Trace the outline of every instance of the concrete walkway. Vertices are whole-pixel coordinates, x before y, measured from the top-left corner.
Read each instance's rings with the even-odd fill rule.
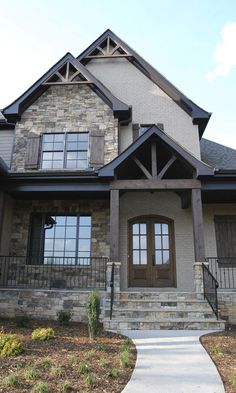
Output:
[[[225,393],[224,387],[215,365],[199,342],[199,337],[204,334],[209,333],[205,331],[176,331],[172,330],[164,331],[140,331],[124,330],[122,333],[133,339],[137,349],[137,361],[136,366],[130,381],[121,393],[219,393]]]

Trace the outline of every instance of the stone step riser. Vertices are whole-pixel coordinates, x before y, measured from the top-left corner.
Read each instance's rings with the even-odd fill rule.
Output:
[[[145,292],[131,292],[129,293],[125,292],[121,292],[120,295],[116,295],[116,299],[124,300],[128,301],[129,300],[147,300],[166,301],[170,300],[177,301],[182,301],[180,300],[187,301],[196,300],[200,298],[201,299],[203,300],[203,296],[201,296],[197,297],[196,293],[166,293],[165,292],[161,293],[157,292],[158,293],[149,292],[151,293]]]
[[[120,330],[125,329],[132,330],[130,329],[137,330],[225,330],[225,324],[221,322],[216,321],[206,322],[166,322],[140,322],[142,321],[136,322],[117,322],[114,320],[110,321],[104,321],[104,328],[110,330]]]
[[[127,309],[136,310],[152,310],[154,309],[174,311],[200,311],[204,312],[209,310],[209,306],[205,302],[199,303],[191,303],[175,302],[175,305],[172,301],[171,303],[165,302],[152,302],[154,303],[147,302],[143,302],[141,303],[137,301],[129,301],[125,302],[121,301],[123,302],[114,302],[114,309],[116,308],[122,310],[129,310]],[[110,302],[106,302],[106,309],[109,309],[110,305]]]
[[[153,320],[164,319],[167,321],[178,318],[178,319],[182,318],[186,319],[188,318],[196,320],[207,319],[214,318],[214,313],[210,311],[209,310],[206,314],[201,312],[197,313],[194,311],[185,312],[181,312],[157,311],[158,312],[152,311],[125,311],[125,312],[113,310],[113,318],[116,319],[121,319],[125,320],[135,318],[139,319],[143,321]],[[109,316],[109,312],[108,309],[105,313],[105,318]]]

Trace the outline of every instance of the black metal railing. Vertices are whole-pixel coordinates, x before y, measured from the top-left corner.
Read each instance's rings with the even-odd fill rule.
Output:
[[[218,282],[219,284],[219,289],[236,289],[236,256],[235,258],[231,257],[210,257],[206,258],[206,260],[207,264],[208,262],[210,272],[211,272]]]
[[[202,265],[203,273],[203,283],[204,297],[208,302],[211,307],[217,318],[218,320],[218,299],[217,292],[218,286],[219,286],[217,281],[207,266],[203,263]]]
[[[0,256],[0,287],[5,288],[17,288],[48,289],[68,289],[72,290],[87,289],[95,289],[106,290],[106,266],[109,258],[103,257],[80,258],[62,257],[46,258],[44,264],[38,263],[30,264],[25,256]]]
[[[115,264],[113,262],[112,264],[111,273],[110,288],[111,292],[110,293],[110,321],[112,318],[113,311],[114,295],[114,277],[115,271],[114,273],[115,268]]]

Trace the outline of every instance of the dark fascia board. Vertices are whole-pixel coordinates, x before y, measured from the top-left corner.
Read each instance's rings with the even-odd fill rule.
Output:
[[[121,101],[112,94],[101,82],[96,79],[89,70],[87,70],[72,54],[68,53],[64,56],[24,93],[10,105],[3,109],[3,115],[10,121],[17,121],[20,117],[23,111],[43,93],[49,87],[42,84],[59,68],[67,61],[70,61],[76,68],[80,70],[83,75],[92,83],[89,85],[111,108],[116,116],[122,120],[126,120],[130,118],[131,107]]]
[[[191,154],[161,130],[155,125],[151,127],[135,141],[125,150],[117,157],[112,161],[98,171],[99,176],[102,177],[104,176],[113,177],[115,173],[115,169],[128,158],[134,154],[137,149],[141,146],[149,139],[153,136],[156,136],[164,142],[173,150],[177,153],[178,156],[182,158],[189,163],[192,167],[196,169],[197,176],[210,176],[214,174],[214,169],[208,165],[199,160]]]
[[[0,174],[4,176],[8,176],[9,172],[9,168],[3,159],[0,156]]]
[[[130,61],[142,72],[150,79],[156,84],[168,95],[187,113],[192,117],[193,124],[198,125],[199,129],[199,133],[200,139],[204,131],[211,116],[211,113],[204,110],[188,98],[178,89],[171,83],[159,72],[153,67],[136,52],[116,35],[109,29],[107,30],[76,58],[85,65],[91,59],[85,59],[88,54],[107,38],[109,37],[115,41],[123,47],[131,56],[127,58]]]

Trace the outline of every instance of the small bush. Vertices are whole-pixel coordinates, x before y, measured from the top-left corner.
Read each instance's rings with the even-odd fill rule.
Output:
[[[8,335],[4,333],[0,333],[0,356],[16,356],[23,352],[23,342],[20,338],[15,335]]]
[[[86,374],[90,373],[90,369],[88,365],[83,361],[81,361],[78,365],[78,370],[80,374]]]
[[[85,379],[85,383],[90,386],[94,386],[92,387],[96,386],[96,382],[97,382],[95,377],[91,374],[89,374]]]
[[[213,348],[212,352],[215,354],[224,355],[224,351],[223,348],[222,348],[218,346],[217,346]]]
[[[73,315],[73,312],[69,310],[60,310],[57,314],[57,319],[60,325],[63,326],[68,326],[71,319]]]
[[[51,391],[49,387],[48,383],[41,381],[39,381],[36,385],[33,391],[36,393],[51,393]]]
[[[122,348],[125,350],[130,350],[132,345],[132,340],[130,338],[126,338],[123,343]]]
[[[50,374],[53,376],[58,377],[62,377],[64,374],[65,373],[63,367],[61,366],[56,366],[58,367],[53,367],[51,370]]]
[[[112,378],[116,378],[120,377],[121,373],[119,369],[115,368],[113,368],[108,372],[108,376]]]
[[[66,393],[71,392],[73,388],[73,387],[70,381],[66,380],[62,383],[62,391]]]
[[[236,388],[236,378],[234,378],[231,382],[233,387]]]
[[[88,326],[88,330],[90,339],[94,339],[97,333],[99,324],[99,316],[100,300],[100,296],[98,292],[96,291],[92,291],[89,297],[87,306]]]
[[[25,378],[25,379],[29,380],[33,380],[38,378],[39,376],[39,372],[37,368],[35,367],[37,366],[32,366],[27,369],[26,369],[24,374]]]
[[[123,350],[120,354],[120,363],[121,367],[125,368],[130,367],[131,363],[130,355],[129,351],[125,350]]]
[[[30,326],[30,322],[31,320],[29,316],[25,315],[20,315],[22,316],[16,316],[15,318],[15,322],[17,326],[17,327],[22,328],[29,328]]]
[[[37,328],[39,329],[35,329],[32,333],[32,339],[35,340],[45,341],[51,339],[53,339],[55,336],[54,330],[51,328]]]
[[[16,373],[11,373],[3,380],[3,384],[8,387],[15,387],[19,386],[20,382],[19,377]]]
[[[108,368],[109,367],[109,363],[105,360],[107,359],[101,358],[99,362],[100,366],[100,367],[104,368]]]
[[[77,364],[77,360],[76,356],[72,355],[68,356],[68,362],[71,364]]]
[[[45,357],[45,359],[44,357],[40,363],[44,368],[51,368],[53,364],[49,357]]]
[[[87,355],[87,359],[91,360],[95,355],[96,354],[96,350],[95,349],[91,349],[93,350],[88,351]]]

